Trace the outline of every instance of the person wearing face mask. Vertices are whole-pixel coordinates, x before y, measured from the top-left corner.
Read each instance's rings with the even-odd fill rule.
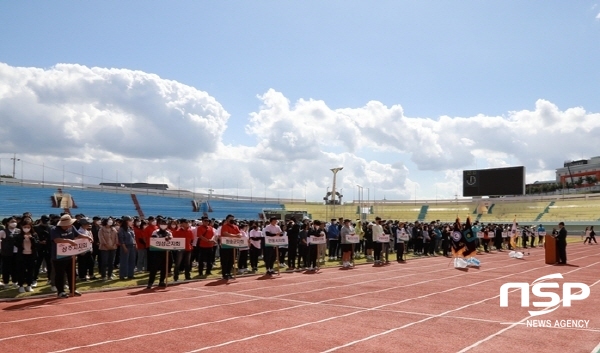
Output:
[[[89,279],[95,280],[96,278],[94,275],[94,268],[93,251],[92,247],[92,251],[81,254],[77,256],[79,281],[85,281]],[[91,232],[91,223],[89,219],[85,217],[81,217],[77,222],[79,226],[78,233],[89,237],[93,239],[93,236]]]
[[[92,238],[82,234],[79,234],[73,225],[76,219],[72,219],[68,213],[60,217],[61,218],[56,227],[52,228],[51,233],[51,238],[55,245],[52,248],[53,267],[55,270],[55,282],[58,298],[68,298],[69,295],[64,292],[65,288],[65,276],[66,276],[69,284],[69,288],[74,289],[75,284],[72,278],[73,268],[72,259],[71,257],[57,258],[57,244],[68,244],[76,247],[75,239],[85,238],[92,242]],[[82,294],[75,290],[74,293],[77,297]]]
[[[145,247],[147,251],[148,260],[147,261],[149,262],[150,253],[148,249],[149,249],[150,245],[149,246],[150,239],[152,235],[155,231],[159,229],[156,218],[152,216],[150,216],[147,221],[148,223],[147,227],[143,230]]]
[[[134,274],[136,258],[136,247],[135,234],[133,228],[133,219],[128,216],[124,216],[121,221],[121,225],[118,232],[118,236],[120,247],[120,255],[119,278],[122,280],[134,278]]]
[[[146,240],[144,234],[145,225],[147,225],[146,221],[142,221],[138,218],[135,218],[133,228],[135,236],[137,250],[137,263],[136,267],[138,272],[142,272],[147,271],[148,266],[147,261],[147,247]]]
[[[199,248],[198,267],[199,275],[203,277],[204,266],[206,266],[206,271],[204,275],[206,277],[211,275],[214,259],[213,247],[216,242],[215,230],[211,223],[211,220],[206,217],[202,217],[202,224],[197,229],[197,234],[198,240],[197,244]]]
[[[31,286],[33,288],[37,287],[37,282],[39,275],[40,269],[45,262],[46,271],[48,280],[52,277],[51,272],[51,250],[50,231],[51,229],[49,223],[51,217],[44,215],[40,218],[40,222],[34,227],[34,232],[38,237],[39,243],[37,249],[37,261],[35,266],[33,282]]]
[[[7,286],[12,278],[13,286],[18,287],[18,281],[16,267],[16,255],[18,250],[16,246],[16,237],[22,232],[17,226],[17,219],[13,217],[5,220],[4,224],[6,228],[4,230],[0,230],[0,254],[2,258],[2,281],[0,281],[0,288],[4,288],[5,284]]]
[[[147,289],[151,289],[156,277],[156,273],[160,271],[158,287],[166,287],[165,279],[167,274],[166,271],[167,262],[166,264],[166,251],[149,251],[149,277],[148,282]],[[152,233],[151,238],[165,238],[165,240],[172,240],[172,233],[168,229],[167,220],[161,218],[156,222],[159,224],[159,228]]]
[[[38,245],[38,238],[33,229],[33,223],[30,219],[26,219],[20,226],[21,232],[15,236],[15,245],[18,249],[15,262],[18,276],[19,293],[29,292],[33,291],[32,286],[34,277],[34,273],[36,261],[36,249]],[[23,287],[26,282],[27,286]]]
[[[101,218],[98,216],[94,216],[92,220],[91,231],[93,239],[92,256],[92,260],[94,264],[97,263],[98,265],[98,269],[102,268],[100,251],[99,248],[99,240],[98,236],[101,225]]]
[[[118,234],[115,228],[112,227],[113,221],[111,218],[101,220],[102,227],[99,231],[99,248],[102,260],[101,259],[102,266],[100,270],[101,276],[104,281],[106,281],[114,279],[113,274],[113,265],[116,252],[118,245]]]
[[[222,277],[224,280],[233,279],[233,277],[231,273],[233,269],[234,259],[234,249],[230,248],[220,248],[220,258],[222,270]],[[235,224],[234,215],[228,215],[225,220],[221,228],[221,236],[226,237],[232,237],[237,238],[241,237],[241,233],[239,227]]]
[[[185,239],[185,249],[174,252],[176,254],[175,259],[174,280],[175,282],[179,280],[179,275],[182,268],[185,276],[185,280],[191,280],[191,266],[192,244],[194,237],[192,230],[190,228],[189,221],[186,219],[180,219],[178,222],[180,226],[174,233],[172,230],[173,237],[177,238],[181,238]]]

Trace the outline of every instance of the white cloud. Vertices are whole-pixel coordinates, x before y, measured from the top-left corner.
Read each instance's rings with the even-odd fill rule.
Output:
[[[244,145],[236,141],[222,141],[229,116],[224,107],[206,92],[147,73],[121,69],[107,69],[63,64],[47,69],[13,67],[0,63],[0,113],[4,123],[0,133],[0,152],[3,158],[14,152],[29,163],[24,166],[24,178],[41,178],[41,163],[52,166],[57,170],[46,170],[45,179],[62,180],[61,167],[76,174],[67,173],[66,180],[75,181],[84,167],[85,182],[115,181],[118,172],[120,181],[157,181],[200,191],[212,188],[221,193],[275,197],[303,197],[305,192],[310,200],[321,200],[331,181],[330,168],[343,166],[344,170],[338,175],[338,186],[348,201],[355,194],[357,184],[370,188],[371,194],[389,199],[411,199],[416,191],[419,198],[452,197],[462,189],[460,170],[524,164],[527,168],[529,178],[551,179],[554,168],[561,165],[564,159],[580,158],[583,151],[587,153],[600,132],[600,114],[586,112],[581,106],[563,110],[543,99],[537,101],[533,110],[512,111],[503,116],[490,116],[422,118],[407,117],[399,104],[388,107],[377,101],[367,102],[364,106],[332,109],[322,100],[306,99],[290,102],[283,93],[271,89],[258,97],[263,104],[249,117],[245,132],[256,139],[256,144]],[[2,166],[2,173],[7,171],[6,160]],[[418,168],[411,170],[406,166],[413,164]]]
[[[162,79],[156,75],[136,71],[120,69],[89,68],[81,65],[60,64],[48,69],[13,67],[0,63],[0,111],[5,129],[0,130],[3,151],[63,155],[67,157],[83,154],[101,155],[106,153],[130,157],[161,158],[177,156],[190,158],[215,151],[225,129],[229,115],[217,101],[206,93],[174,81]]]
[[[598,13],[596,17],[596,19],[600,19],[600,13]]]

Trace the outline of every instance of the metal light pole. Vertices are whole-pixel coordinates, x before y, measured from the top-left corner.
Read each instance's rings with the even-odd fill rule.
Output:
[[[16,161],[20,161],[20,159],[16,158],[16,153],[14,153],[12,158],[10,159],[13,161],[13,165],[12,176],[14,180],[15,177],[15,171],[16,165]]]
[[[332,195],[333,213],[333,217],[335,217],[336,195],[336,183],[337,173],[342,170],[343,170],[343,167],[339,167],[330,169],[333,173],[333,180],[332,191]]]

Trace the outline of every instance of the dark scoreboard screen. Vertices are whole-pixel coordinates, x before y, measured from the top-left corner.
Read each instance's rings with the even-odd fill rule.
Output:
[[[463,196],[467,197],[488,196],[525,195],[525,167],[521,166],[520,167],[498,168],[493,169],[467,170],[463,170]]]

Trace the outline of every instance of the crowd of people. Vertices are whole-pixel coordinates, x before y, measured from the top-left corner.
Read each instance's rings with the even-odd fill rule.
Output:
[[[395,254],[396,261],[403,262],[408,254],[419,257],[436,256],[452,257],[451,248],[453,225],[439,221],[410,223],[376,218],[372,221],[353,221],[341,218],[328,221],[291,219],[283,221],[276,218],[268,220],[236,220],[233,214],[220,221],[203,217],[199,220],[177,219],[159,216],[142,219],[138,217],[98,217],[88,218],[81,213],[72,218],[69,214],[42,216],[35,221],[30,213],[4,219],[0,228],[0,263],[2,278],[0,289],[12,286],[21,293],[34,291],[42,274],[60,299],[69,297],[67,288],[74,288],[71,272],[76,271],[76,281],[132,280],[140,273],[148,272],[148,289],[152,288],[158,274],[158,287],[165,287],[168,275],[174,281],[191,280],[193,271],[202,278],[210,277],[219,259],[222,280],[231,280],[235,274],[258,273],[260,260],[264,262],[267,277],[279,271],[316,271],[327,262],[340,262],[344,268],[354,267],[354,260],[363,258],[377,266],[390,263],[391,254]],[[480,224],[476,221],[472,226],[473,234],[477,234],[477,249],[484,252],[511,250],[518,245],[514,243],[515,224]],[[92,250],[77,256],[75,269],[70,257],[58,257],[56,251],[58,243],[76,245],[75,239],[88,239]],[[522,248],[543,246],[544,226],[526,227],[518,228]],[[151,238],[184,239],[185,249],[168,251],[150,251]],[[247,238],[247,246],[235,249],[221,246],[221,238]],[[264,245],[266,237],[287,236],[287,244],[275,248]],[[586,233],[586,242],[595,242],[593,228]]]

